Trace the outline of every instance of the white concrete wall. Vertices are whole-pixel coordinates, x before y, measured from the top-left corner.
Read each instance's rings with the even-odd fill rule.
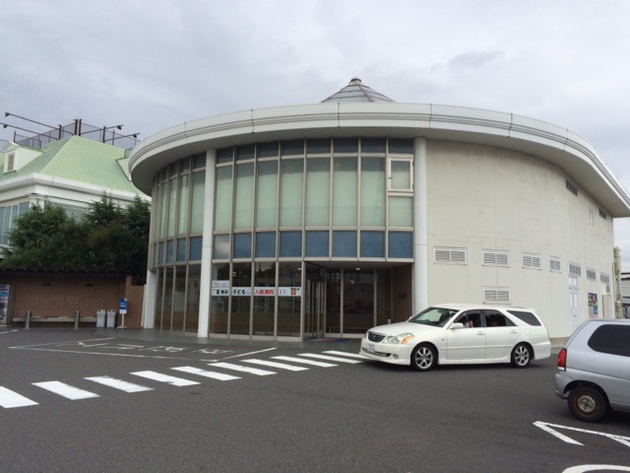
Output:
[[[545,322],[552,338],[569,336],[574,327],[570,316],[568,282],[570,261],[581,265],[582,275],[579,279],[579,321],[589,318],[587,293],[599,294],[599,316],[612,316],[612,306],[604,315],[603,298],[605,288],[600,282],[600,272],[608,274],[613,288],[613,255],[614,239],[612,218],[603,219],[599,213],[600,206],[578,186],[578,197],[566,189],[567,174],[548,162],[519,152],[473,144],[429,140],[427,144],[428,230],[429,302],[482,302],[484,286],[510,288],[511,304],[534,307]],[[434,250],[436,246],[466,248],[468,260],[466,265],[434,264]],[[482,249],[509,250],[510,261],[509,268],[482,265]],[[524,269],[522,263],[523,252],[541,254],[541,269]],[[562,266],[561,272],[550,272],[549,256],[560,257]],[[586,273],[588,267],[597,270],[597,281],[588,281]],[[593,215],[593,225],[589,221],[589,208]]]

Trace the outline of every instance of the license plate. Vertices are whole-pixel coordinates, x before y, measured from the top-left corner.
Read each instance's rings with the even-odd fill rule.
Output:
[[[375,345],[373,344],[368,344],[368,345],[367,349],[368,353],[373,354],[375,353]]]

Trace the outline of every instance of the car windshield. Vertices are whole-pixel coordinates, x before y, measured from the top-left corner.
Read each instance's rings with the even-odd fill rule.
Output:
[[[433,307],[430,307],[409,319],[409,322],[442,327],[459,311],[453,309]]]

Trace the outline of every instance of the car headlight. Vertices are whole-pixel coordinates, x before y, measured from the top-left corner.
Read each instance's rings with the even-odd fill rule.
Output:
[[[394,344],[405,344],[409,342],[410,340],[414,338],[414,335],[410,333],[404,333],[393,336],[390,336],[386,337],[383,341],[383,343]]]

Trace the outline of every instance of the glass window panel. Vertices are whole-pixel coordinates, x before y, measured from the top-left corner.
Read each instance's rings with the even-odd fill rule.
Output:
[[[252,233],[243,233],[234,235],[234,239],[233,258],[251,258],[252,252]]]
[[[232,283],[232,307],[230,319],[230,334],[249,334],[250,330],[250,322],[251,300],[252,296],[251,287],[251,279],[252,267],[251,263],[233,264]]]
[[[230,292],[230,263],[214,264],[212,267],[212,284],[211,307],[210,323],[209,332],[224,334],[228,333],[228,312]]]
[[[160,215],[160,222],[161,228],[160,235],[160,239],[165,239],[167,234],[168,212],[168,184],[164,183],[159,187]]]
[[[169,240],[168,242],[167,240],[166,255],[166,263],[173,263],[174,261],[174,242],[173,240]]]
[[[303,188],[303,160],[292,159],[282,161],[281,202],[281,226],[302,226]]]
[[[410,139],[389,139],[389,153],[394,154],[413,154],[413,141]]]
[[[307,154],[330,154],[331,150],[331,140],[327,138],[322,139],[309,139],[307,143]]]
[[[356,238],[357,234],[355,231],[333,231],[333,257],[357,257],[357,242]]]
[[[157,253],[157,264],[160,265],[163,263],[164,259],[164,242],[160,242],[158,246]]]
[[[280,232],[280,257],[301,257],[302,253],[302,232],[297,231],[293,232]]]
[[[204,168],[206,164],[206,154],[204,153],[199,153],[201,154],[194,155],[192,158],[193,169],[197,169]]]
[[[259,146],[259,158],[277,157],[279,153],[279,142],[267,142],[265,143],[261,143],[257,146]]]
[[[357,158],[338,158],[334,160],[333,216],[333,225],[357,225],[357,189],[358,185]]]
[[[169,164],[169,177],[171,177],[175,176],[178,172],[178,163],[176,162]]]
[[[197,331],[198,327],[199,313],[200,289],[200,285],[201,269],[200,265],[190,265],[188,268],[188,278],[186,286],[186,310],[185,331]]]
[[[225,163],[232,162],[233,160],[233,148],[231,147],[229,148],[219,149],[217,152],[217,163],[222,164],[220,163]]]
[[[170,181],[169,205],[168,220],[168,228],[167,237],[174,236],[175,232],[175,228],[177,207],[177,179],[172,179]]]
[[[385,138],[362,138],[361,143],[361,149],[362,153],[375,153],[384,154],[386,150],[386,142]]]
[[[307,159],[307,185],[306,208],[306,225],[315,226],[329,226],[330,222],[329,214],[330,208],[330,158]]]
[[[306,231],[306,256],[311,257],[329,257],[329,231]]]
[[[256,263],[254,287],[255,288],[254,303],[253,330],[253,335],[274,335],[275,291],[276,284],[275,277],[276,263],[272,263]]]
[[[279,263],[278,288],[278,336],[300,336],[301,295],[301,276],[300,265],[295,263]]]
[[[253,224],[254,182],[254,163],[237,166],[236,191],[236,196],[234,220],[235,222],[234,226],[236,229],[251,228]]]
[[[197,261],[201,260],[202,256],[202,247],[203,237],[191,237],[190,240],[189,256],[189,260],[193,261]]]
[[[257,204],[256,227],[276,227],[277,203],[278,177],[278,161],[272,161],[270,162],[263,162],[259,163],[258,170]]]
[[[181,238],[177,240],[176,257],[176,261],[180,262],[185,261],[186,261],[186,240],[185,238]]]
[[[361,238],[361,257],[385,257],[385,239],[384,232],[367,232],[363,231],[360,236]]]
[[[411,177],[411,161],[392,160],[390,161],[391,175],[391,190],[412,190]]]
[[[361,226],[385,226],[386,185],[385,166],[385,162],[384,158],[362,158],[361,163]]]
[[[358,138],[335,138],[333,142],[334,149],[334,153],[338,154],[341,153],[351,153],[358,154]]]
[[[214,259],[228,259],[230,252],[229,253],[230,247],[230,235],[216,235],[214,238]]]
[[[293,155],[304,155],[304,140],[293,140],[287,141],[282,142],[282,154],[286,156]]]
[[[190,233],[200,233],[203,231],[204,211],[205,179],[205,171],[193,173],[191,218],[190,227]],[[231,190],[231,176],[229,180]]]
[[[237,160],[242,160],[253,159],[255,156],[255,144],[250,144],[248,145],[238,146],[236,149],[236,156]]]
[[[233,168],[232,165],[227,167],[222,167],[217,169],[216,199],[215,224],[215,230],[230,230],[231,226],[232,210],[232,185],[233,187],[232,172]]]
[[[190,158],[186,158],[180,161],[180,172],[185,173],[186,173],[189,171],[190,167]]]
[[[389,258],[413,258],[412,232],[389,232],[388,253]]]
[[[180,178],[180,186],[179,207],[178,230],[177,229],[178,234],[188,234],[189,211],[190,189],[190,174],[183,174]]]
[[[260,232],[256,234],[256,257],[275,257],[276,232]]]
[[[186,316],[185,311],[186,280],[186,275],[187,267],[182,265],[175,268],[175,276],[173,297],[172,316],[171,330],[184,330],[184,321]]]
[[[412,197],[389,196],[389,227],[410,227],[413,225],[412,216]]]

